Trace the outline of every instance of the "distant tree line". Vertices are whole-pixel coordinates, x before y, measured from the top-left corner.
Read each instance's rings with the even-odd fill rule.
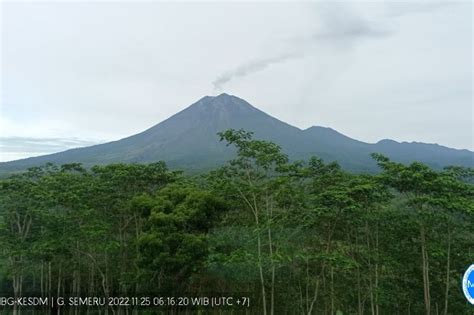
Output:
[[[237,157],[218,169],[198,176],[187,176],[178,171],[170,171],[163,162],[148,164],[113,164],[85,169],[80,164],[54,165],[33,168],[0,181],[0,291],[3,295],[20,296],[33,293],[41,295],[109,296],[151,294],[202,296],[209,293],[226,295],[230,292],[247,293],[252,299],[251,314],[458,314],[472,314],[473,310],[461,294],[461,275],[474,259],[474,190],[472,170],[458,167],[435,171],[420,163],[404,165],[377,154],[372,155],[382,171],[377,174],[352,174],[341,169],[337,163],[326,163],[315,156],[308,161],[291,162],[275,143],[253,139],[250,132],[230,129],[219,134],[221,140],[237,148]]]

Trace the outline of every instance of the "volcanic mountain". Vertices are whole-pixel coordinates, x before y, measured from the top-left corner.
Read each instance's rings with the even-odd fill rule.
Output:
[[[147,163],[163,160],[172,168],[177,168],[196,171],[209,169],[217,166],[232,158],[235,152],[233,148],[227,146],[218,139],[217,132],[230,128],[241,129],[254,132],[254,138],[273,141],[282,147],[292,160],[307,159],[315,154],[327,161],[338,161],[345,169],[358,172],[372,172],[377,170],[375,162],[370,158],[370,153],[375,152],[381,153],[396,161],[403,162],[420,161],[438,169],[450,165],[474,167],[474,152],[466,150],[457,150],[434,144],[398,142],[391,140],[383,140],[373,144],[362,142],[348,137],[330,128],[319,127],[315,126],[302,130],[279,120],[257,109],[244,100],[226,93],[215,97],[207,96],[162,122],[138,134],[120,140],[88,147],[73,149],[53,154],[13,161],[0,163],[0,172],[4,174],[24,170],[29,167],[41,165],[50,162],[57,164],[80,162],[86,166],[119,162],[132,163]]]

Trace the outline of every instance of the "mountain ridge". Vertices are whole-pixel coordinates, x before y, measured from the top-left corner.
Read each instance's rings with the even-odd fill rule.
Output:
[[[415,142],[399,142],[389,139],[383,139],[375,143],[368,143],[351,138],[329,127],[314,126],[304,129],[298,128],[267,114],[239,97],[223,93],[217,96],[205,96],[194,103],[159,123],[139,133],[118,140],[86,147],[72,149],[47,155],[0,163],[0,173],[14,172],[49,162],[60,164],[78,162],[87,166],[119,162],[132,163],[146,163],[163,160],[171,167],[198,170],[211,168],[223,163],[234,155],[235,151],[219,142],[217,132],[231,128],[252,131],[255,138],[272,141],[281,146],[284,152],[288,154],[292,160],[306,159],[315,154],[327,161],[337,160],[345,169],[360,172],[374,172],[377,168],[375,163],[370,157],[370,153],[375,152],[384,154],[396,161],[405,163],[418,160],[435,168],[441,168],[450,164],[474,167],[474,152],[463,149],[453,149],[441,145]]]

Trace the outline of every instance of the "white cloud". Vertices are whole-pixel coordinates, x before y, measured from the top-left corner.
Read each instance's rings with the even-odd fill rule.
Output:
[[[359,139],[372,142],[384,138],[433,142],[457,148],[474,148],[472,137],[472,4],[430,5],[425,2],[398,4],[350,2],[339,3],[242,3],[90,2],[58,3],[2,2],[1,58],[0,135],[4,137],[71,138],[100,140],[115,140],[141,131],[163,120],[205,95],[215,93],[215,86],[245,99],[263,110],[299,127],[326,125]]]

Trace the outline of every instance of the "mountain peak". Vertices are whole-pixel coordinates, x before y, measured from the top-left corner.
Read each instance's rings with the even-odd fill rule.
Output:
[[[225,93],[222,93],[216,96],[206,96],[205,99],[213,103],[228,104],[234,103],[237,102],[245,102],[244,100],[237,97],[236,96]]]
[[[224,110],[225,111],[229,110],[233,111],[237,110],[250,111],[254,111],[258,110],[246,101],[236,96],[225,93],[222,93],[216,96],[206,96],[202,98],[196,103],[190,106],[191,109],[195,106],[201,110],[209,110],[211,109],[220,111]]]
[[[235,96],[225,93],[221,93],[221,94],[213,96],[214,95],[207,95],[201,98],[199,101],[211,101],[219,99],[224,99],[239,98]]]
[[[383,140],[379,140],[376,144],[385,145],[393,145],[400,144],[400,143],[394,140],[390,139],[381,139]]]
[[[218,95],[217,94],[216,98],[221,98],[232,97],[236,97],[234,96],[226,93],[222,93]]]

